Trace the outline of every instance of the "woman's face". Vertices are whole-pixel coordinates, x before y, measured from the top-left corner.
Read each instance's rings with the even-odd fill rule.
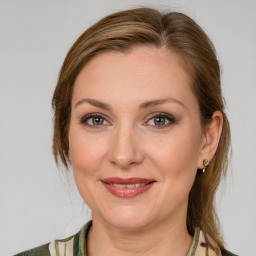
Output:
[[[196,171],[203,159],[202,150],[205,139],[201,129],[198,103],[191,89],[189,78],[182,65],[181,59],[173,53],[163,48],[138,47],[127,53],[113,52],[101,53],[92,59],[82,70],[76,79],[73,94],[69,138],[70,156],[77,186],[83,199],[92,210],[93,218],[115,227],[133,229],[149,227],[164,221],[180,221],[185,223],[189,192],[195,179]]]

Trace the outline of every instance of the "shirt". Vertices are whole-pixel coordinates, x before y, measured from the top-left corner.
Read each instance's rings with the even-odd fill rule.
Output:
[[[92,221],[90,221],[84,225],[82,229],[76,234],[65,239],[55,240],[51,242],[46,244],[24,252],[14,255],[15,256],[88,256],[86,245],[87,237],[90,228],[92,224]],[[200,228],[196,228],[193,239],[192,244],[188,253],[187,256],[206,256],[206,245],[204,236],[202,231],[200,231]],[[227,251],[223,251],[218,255],[214,251],[209,248],[208,251],[208,256],[237,256]]]

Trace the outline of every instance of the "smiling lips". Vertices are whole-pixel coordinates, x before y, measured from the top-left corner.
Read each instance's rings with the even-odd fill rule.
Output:
[[[155,180],[146,179],[140,178],[131,178],[125,179],[114,177],[113,178],[109,178],[101,180],[101,181],[108,191],[114,195],[121,198],[132,198],[137,196],[149,190],[155,182]]]

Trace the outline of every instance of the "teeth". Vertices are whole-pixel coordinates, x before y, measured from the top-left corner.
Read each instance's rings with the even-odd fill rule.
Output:
[[[112,184],[116,187],[121,188],[125,188],[127,186],[123,184]]]
[[[118,188],[135,188],[136,187],[137,188],[143,186],[147,185],[145,184],[147,183],[141,183],[127,184],[120,184],[112,183],[114,184],[110,184]]]

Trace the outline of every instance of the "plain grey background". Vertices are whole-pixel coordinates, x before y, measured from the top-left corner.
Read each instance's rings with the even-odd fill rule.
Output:
[[[219,189],[217,204],[227,246],[230,250],[242,256],[255,256],[256,228],[256,169],[255,165],[256,149],[256,1],[234,0],[183,0],[177,1],[137,0],[75,1],[17,0],[0,0],[0,158],[1,162],[0,181],[0,256],[10,255],[74,233],[90,218],[90,212],[83,203],[75,188],[71,172],[67,176],[56,167],[51,153],[52,121],[51,98],[57,79],[59,69],[68,50],[79,35],[90,25],[109,13],[137,6],[148,6],[164,9],[168,8],[186,13],[197,21],[205,30],[215,44],[222,68],[223,90],[227,105],[227,111],[231,125],[233,154],[225,189]]]

